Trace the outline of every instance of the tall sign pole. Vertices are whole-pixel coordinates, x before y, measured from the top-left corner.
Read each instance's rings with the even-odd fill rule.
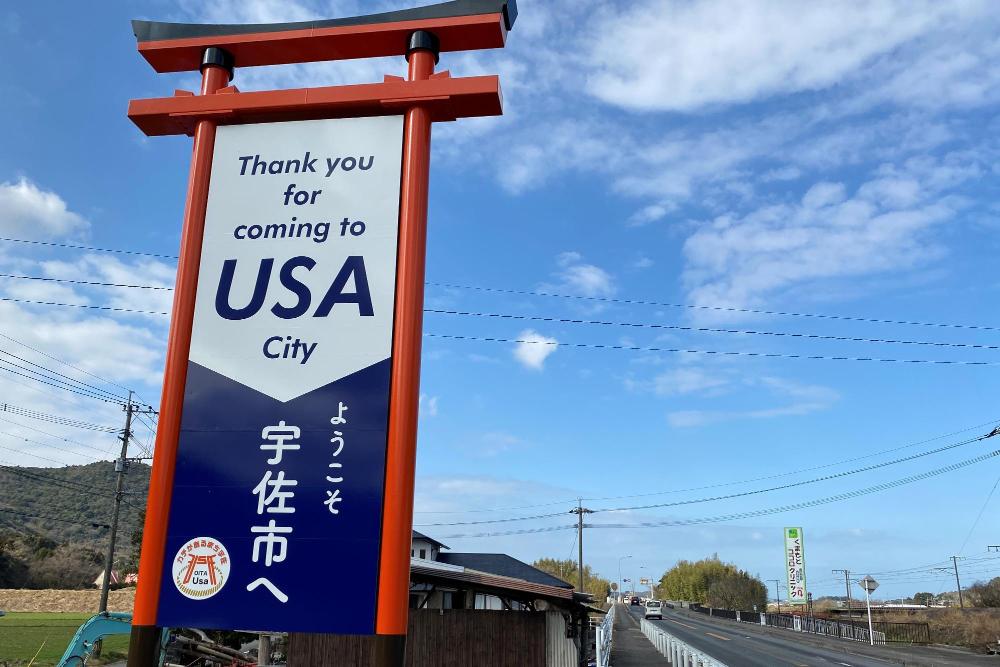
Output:
[[[403,665],[408,617],[410,558],[415,477],[417,424],[418,420],[427,224],[431,129],[431,116],[424,107],[413,107],[407,110],[404,121],[403,172],[400,199],[400,223],[397,273],[396,328],[393,343],[393,357],[398,360],[392,369],[385,486],[393,492],[386,495],[382,523],[381,566],[379,574],[376,659],[378,665]],[[431,32],[419,31],[411,35],[407,49],[408,81],[425,81],[432,76],[438,56],[438,40]]]
[[[497,76],[455,78],[434,69],[440,53],[503,47],[517,14],[515,0],[456,0],[435,5],[369,16],[269,25],[196,25],[134,21],[140,54],[159,72],[202,71],[201,94],[177,91],[173,97],[131,101],[128,117],[149,137],[184,133],[194,138],[193,152],[129,656],[129,667],[155,666],[162,627],[283,631],[307,638],[314,634],[369,635],[376,665],[402,666],[405,654],[420,370],[431,123],[503,113]],[[383,56],[406,56],[408,75],[368,84],[243,93],[232,83],[235,68]],[[316,614],[318,598],[328,612]]]
[[[212,117],[197,120],[194,130],[192,154],[168,340],[159,416],[148,494],[129,652],[129,667],[143,667],[157,664],[161,630],[157,625],[160,577],[164,566],[166,536],[170,510],[195,305],[212,159],[218,122]],[[226,86],[232,77],[232,58],[226,51],[213,47],[203,49],[200,96],[211,96]]]

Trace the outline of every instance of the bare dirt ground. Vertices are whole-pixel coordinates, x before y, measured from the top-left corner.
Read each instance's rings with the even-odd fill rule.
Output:
[[[92,613],[97,611],[100,599],[100,591],[96,589],[92,590],[52,590],[0,589],[0,610],[7,612],[75,612]],[[134,604],[135,589],[131,587],[110,591],[108,607],[110,611],[131,612]]]

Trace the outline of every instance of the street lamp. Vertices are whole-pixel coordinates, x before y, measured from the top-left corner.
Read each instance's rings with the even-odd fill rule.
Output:
[[[628,556],[623,556],[618,559],[618,575],[619,591],[618,589],[619,596],[620,600],[622,596],[622,585],[621,564],[622,560],[632,558],[632,555],[626,555]]]

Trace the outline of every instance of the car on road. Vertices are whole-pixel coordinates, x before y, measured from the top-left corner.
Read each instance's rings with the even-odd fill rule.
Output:
[[[662,619],[662,603],[658,600],[648,600],[645,606],[644,618],[649,619],[651,618]]]
[[[635,596],[633,596],[632,598],[631,596],[630,604],[634,606],[638,606],[640,603],[639,597]]]

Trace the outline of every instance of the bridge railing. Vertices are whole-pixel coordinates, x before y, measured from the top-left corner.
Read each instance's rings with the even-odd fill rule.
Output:
[[[724,663],[675,637],[661,627],[641,618],[640,625],[641,630],[661,654],[666,657],[672,667],[727,667]]]
[[[595,641],[596,663],[596,667],[608,667],[610,664],[610,659],[613,641],[614,621],[617,605],[612,605],[600,624],[596,628]]]
[[[868,643],[869,639],[869,629],[866,622],[853,621],[840,621],[799,615],[727,610],[707,607],[694,603],[687,603],[687,608],[700,613],[736,621],[756,624]],[[895,622],[875,621],[873,637],[875,645],[884,645],[888,643],[913,644],[931,644],[929,624],[917,622]]]

